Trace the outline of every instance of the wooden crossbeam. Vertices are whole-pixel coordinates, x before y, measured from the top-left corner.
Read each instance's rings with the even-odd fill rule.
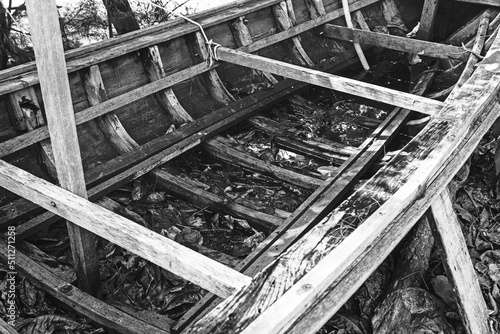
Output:
[[[367,83],[322,72],[317,70],[305,68],[295,65],[223,47],[219,47],[217,50],[218,59],[224,61],[251,68],[272,73],[289,78],[350,94],[408,109],[418,111],[426,114],[435,115],[439,113],[443,107],[443,103],[426,98]]]
[[[462,2],[476,4],[492,6],[500,7],[500,2],[497,0],[455,0],[453,1]]]
[[[445,189],[431,207],[434,220],[430,220],[435,232],[435,237],[441,245],[444,255],[444,263],[448,274],[448,278],[453,282],[457,295],[456,299],[468,334],[481,333],[490,333],[490,328],[488,322],[488,317],[486,305],[480,289],[479,282],[475,270],[471,261],[459,222],[454,210],[449,190]]]
[[[192,250],[180,245],[175,242],[129,220],[113,213],[74,194],[52,184],[5,162],[0,160],[0,182],[1,186],[86,229],[188,280],[220,296],[227,297],[251,281],[248,277],[217,262],[203,256]]]
[[[413,53],[424,56],[439,58],[444,58],[461,59],[465,54],[464,50],[459,47],[437,43],[419,40],[373,32],[357,29],[352,29],[330,24],[324,25],[324,33],[322,36],[363,44],[371,45],[404,52]]]

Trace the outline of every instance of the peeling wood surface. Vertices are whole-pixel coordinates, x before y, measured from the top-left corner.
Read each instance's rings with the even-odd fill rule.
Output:
[[[441,58],[463,59],[465,55],[463,48],[457,47],[450,45],[442,44],[396,36],[373,32],[365,31],[357,29],[351,29],[330,24],[325,24],[324,36],[349,41],[356,41],[362,44],[370,45],[411,53],[415,53],[422,56]]]
[[[288,312],[282,311],[283,319],[276,316],[269,318],[270,312],[264,317],[266,310],[273,310],[277,300],[310,271],[318,263],[326,263],[325,259],[330,259],[326,271],[314,271],[320,275],[328,275],[329,283],[338,279],[355,263],[357,259],[368,251],[372,244],[392,223],[403,211],[425,196],[427,187],[462,141],[466,139],[470,126],[477,125],[476,120],[495,100],[500,88],[500,75],[478,69],[468,83],[449,97],[440,117],[457,117],[460,121],[451,122],[436,118],[396,156],[357,192],[339,206],[336,210],[255,277],[250,284],[226,300],[185,333],[221,333],[230,331],[241,332],[257,319],[252,328],[258,328],[272,318],[273,323],[280,329],[290,325],[290,313],[300,314],[292,309]],[[322,285],[316,290],[314,286],[300,290],[301,285],[294,288],[290,295],[291,301],[308,302],[314,299],[309,294],[322,294],[329,288],[320,278]],[[492,50],[498,50],[500,46],[500,39],[497,38]],[[301,310],[307,308],[307,303]]]
[[[445,189],[434,202],[431,207],[434,221],[431,220],[435,232],[435,238],[439,240],[444,253],[444,257],[443,262],[447,271],[447,275],[455,287],[456,299],[466,329],[468,334],[481,333],[491,333],[490,327],[488,321],[488,316],[486,304],[484,300],[476,273],[472,263],[459,221],[453,208],[453,203],[448,189]]]
[[[69,306],[81,315],[86,317],[104,327],[112,329],[124,334],[149,333],[169,334],[169,330],[161,329],[139,320],[87,294],[60,278],[51,271],[41,266],[27,256],[22,252],[16,252],[16,270],[23,276],[29,279],[35,285]],[[0,238],[0,247],[3,251],[0,255],[0,261],[5,264],[7,260],[7,245],[5,241]]]
[[[217,51],[218,57],[223,61],[264,71],[327,88],[390,104],[396,106],[413,110],[432,115],[438,114],[443,106],[442,102],[436,101],[415,95],[394,90],[326,73],[263,57],[221,47]]]

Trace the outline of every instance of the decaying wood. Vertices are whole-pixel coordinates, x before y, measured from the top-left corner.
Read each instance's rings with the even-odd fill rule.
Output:
[[[500,90],[500,75],[478,69],[471,80],[449,98],[440,116],[449,117],[458,117],[460,121],[446,121],[441,118],[435,119],[396,156],[356,193],[343,203],[326,219],[319,224],[255,277],[250,284],[225,301],[190,329],[187,333],[227,332],[233,330],[241,331],[247,328],[262,328],[267,332],[276,333],[280,330],[286,330],[294,318],[310,308],[309,302],[314,300],[328,288],[325,278],[331,283],[342,276],[342,272],[351,266],[369,250],[369,246],[382,235],[384,230],[392,226],[395,219],[427,194],[425,190],[460,143],[465,139],[470,128],[476,124],[476,120],[490,105]],[[361,284],[362,278],[357,278],[355,288]],[[288,290],[286,299],[278,298]],[[420,216],[416,215],[412,222],[413,225]],[[231,322],[226,321],[231,313]],[[312,270],[308,269],[318,263]],[[341,238],[345,241],[339,244]],[[498,46],[492,48],[497,51]],[[315,285],[319,281],[321,286]],[[292,285],[300,280],[299,284]]]
[[[371,68],[370,67],[367,61],[359,43],[355,41],[353,44],[359,59],[364,69],[367,71]],[[351,29],[353,29],[353,25],[351,16],[350,14],[348,0],[342,0],[342,6],[344,11],[344,15],[346,22],[347,27]]]
[[[445,268],[447,269],[448,277],[453,283],[455,287],[456,298],[463,321],[468,334],[481,333],[492,333],[488,321],[488,317],[486,304],[483,298],[476,273],[470,258],[462,231],[460,227],[460,223],[453,209],[453,204],[449,192],[446,188],[440,195],[436,201],[431,206],[434,222],[431,219],[432,225],[436,232],[435,237],[439,242],[443,250]]]
[[[50,135],[58,178],[62,187],[86,199],[87,195],[79,146],[78,142],[69,82],[66,72],[66,67],[61,39],[53,37],[60,34],[57,10],[54,1],[48,4],[38,4],[34,1],[28,1],[27,4],[32,30],[34,51],[37,62],[37,68],[40,75],[40,84],[46,110],[47,121],[50,126]],[[94,245],[94,236],[89,232],[69,222],[67,224],[75,269],[77,273],[79,285],[85,291],[95,295],[100,288],[100,282],[96,251]]]
[[[315,225],[323,219],[331,209],[335,207],[346,194],[348,190],[363,174],[382,152],[384,148],[403,125],[410,113],[409,109],[400,111],[397,107],[384,121],[381,125],[358,149],[357,154],[351,156],[336,172],[333,176],[313,193],[281,226],[252,252],[240,265],[237,269],[252,277],[276,259],[274,254],[279,254],[292,245],[311,227]],[[209,306],[222,302],[210,295],[205,297],[182,318],[174,329],[181,332],[191,323],[209,311]],[[420,78],[412,91],[416,94],[423,94],[430,84],[436,72],[428,72]],[[266,253],[272,249],[272,254]],[[329,303],[325,308],[330,309]],[[334,300],[339,299],[335,295]]]
[[[253,157],[236,149],[231,147],[227,140],[222,137],[215,138],[205,142],[204,145],[208,152],[214,156],[227,162],[239,166],[267,175],[271,176],[283,181],[306,189],[310,189],[314,190],[324,182],[323,180],[304,175],[272,164]]]
[[[400,13],[394,0],[382,0],[381,4],[382,8],[382,12],[388,28],[397,28],[402,31],[403,34],[406,34],[409,30],[401,17]]]
[[[0,180],[6,188],[24,197],[74,223],[154,263],[210,291],[226,297],[246,284],[249,279],[245,276],[203,256],[131,221],[85,200],[80,197],[51,184],[7,163],[0,161]],[[137,240],[144,240],[144,242],[137,242]],[[94,224],[97,220],[100,224]]]
[[[308,144],[301,140],[288,137],[280,136],[274,136],[273,141],[277,146],[286,150],[310,157],[322,160],[327,162],[333,165],[341,165],[348,157],[331,152],[331,150],[324,150],[318,145],[314,145]]]
[[[455,88],[460,88],[471,75],[474,70],[474,66],[479,62],[477,55],[480,55],[484,45],[486,33],[487,33],[489,22],[490,13],[487,11],[481,16],[475,41],[470,55],[468,59],[465,67],[461,75],[456,84]]]
[[[222,47],[217,49],[218,59],[239,65],[270,72],[275,74],[331,89],[367,98],[432,115],[437,115],[443,106],[442,102],[436,101],[378,86],[310,69],[283,62],[265,58],[260,56],[249,54],[243,52]]]
[[[212,207],[239,218],[247,220],[250,225],[261,231],[268,233],[277,228],[284,220],[271,215],[250,209],[236,203],[232,203],[210,192],[191,186],[183,180],[178,178],[164,170],[159,169],[152,171],[152,175],[156,178],[156,182],[167,191],[191,202],[201,208],[208,207]]]
[[[19,334],[16,330],[2,319],[0,319],[0,331],[1,329],[2,333],[9,334]]]
[[[272,7],[274,16],[276,20],[279,25],[281,30],[287,31],[294,25],[289,15],[289,11],[294,9],[288,7],[286,2],[284,1],[277,4]],[[297,61],[303,66],[313,67],[315,63],[311,60],[302,46],[300,38],[297,36],[291,38],[293,43],[292,53]]]
[[[87,294],[60,278],[51,271],[41,266],[21,252],[16,252],[16,268],[19,274],[29,279],[33,284],[42,289],[55,298],[73,309],[81,315],[86,317],[104,327],[123,333],[161,333],[166,334],[170,331],[152,326],[150,324],[140,321],[93,297]],[[0,261],[4,263],[7,261],[7,245],[5,241],[0,239],[0,247],[3,251],[0,255]]]
[[[366,44],[410,53],[414,53],[423,56],[442,58],[463,59],[465,53],[462,48],[449,45],[413,39],[356,29],[348,29],[344,27],[337,26],[330,24],[326,24],[324,30],[324,36],[349,41],[356,41],[362,44]]]
[[[496,0],[453,0],[455,1],[464,2],[474,4],[478,4],[491,6],[495,6],[500,7],[500,3]]]
[[[121,123],[117,115],[112,112],[110,112],[102,116],[96,118],[97,123],[106,137],[112,144],[115,149],[120,153],[123,153],[137,147],[138,145],[130,136]],[[95,106],[103,102],[108,100],[107,94],[98,65],[90,66],[87,72],[81,73],[84,88],[90,105]]]

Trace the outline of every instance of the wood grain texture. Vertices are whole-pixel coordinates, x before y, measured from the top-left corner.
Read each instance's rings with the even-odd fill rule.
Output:
[[[424,40],[431,40],[432,38],[433,30],[436,17],[438,9],[439,0],[424,0],[424,3],[420,20],[420,27],[417,33],[417,38]]]
[[[489,6],[500,7],[500,2],[497,1],[499,0],[455,0],[453,1],[469,3],[474,4],[485,5]]]
[[[204,288],[221,296],[228,296],[249,282],[249,278],[201,255],[137,224],[113,213],[80,197],[51,184],[7,163],[0,161],[0,181],[2,185],[13,192],[30,200],[39,205],[112,242]]]
[[[437,115],[443,106],[442,102],[436,101],[411,94],[397,91],[367,83],[322,72],[312,69],[305,68],[287,63],[222,47],[216,51],[220,60],[264,71],[327,88],[386,103],[431,115]]]
[[[38,264],[27,256],[22,252],[16,252],[16,269],[22,276],[27,278],[35,285],[74,310],[79,314],[104,327],[122,333],[132,334],[133,333],[150,333],[167,334],[170,332],[168,328],[158,328],[137,319],[113,307],[102,301],[87,294],[60,278],[51,271]],[[0,262],[6,263],[7,245],[4,240],[0,239],[0,247],[2,251],[0,255]]]
[[[357,41],[361,44],[366,44],[409,53],[415,53],[422,56],[426,56],[438,58],[444,58],[461,59],[465,56],[464,51],[462,48],[449,45],[419,40],[373,32],[356,29],[351,29],[330,24],[326,24],[324,30],[324,36],[349,41]]]
[[[57,9],[54,0],[44,4],[34,1],[28,1],[27,6],[33,40],[33,44],[44,102],[56,169],[60,185],[64,188],[79,196],[86,198],[86,190],[82,164],[68,77],[66,73],[66,66],[60,32]],[[75,269],[77,273],[79,285],[85,291],[95,295],[100,288],[100,281],[95,244],[95,238],[91,233],[72,224],[67,223]]]
[[[253,328],[265,328],[266,332],[271,328],[269,321],[273,321],[276,330],[285,330],[300,313],[289,307],[288,312],[274,313],[270,312],[264,317],[266,310],[273,310],[279,298],[287,292],[319,263],[329,258],[328,268],[323,271],[316,270],[310,277],[321,284],[309,286],[301,284],[292,289],[290,303],[300,301],[307,305],[328,289],[323,277],[331,282],[341,278],[372,245],[397,218],[410,207],[425,196],[427,187],[434,179],[454,152],[467,137],[469,129],[477,125],[477,120],[491,105],[495,101],[500,90],[500,74],[491,73],[479,68],[468,82],[459,90],[452,92],[438,118],[433,120],[396,156],[360,189],[346,200],[342,204],[279,257],[253,278],[252,283],[225,301],[189,329],[185,333],[210,333],[241,332],[257,319]],[[500,41],[498,37],[490,51],[500,49]],[[461,121],[447,121],[442,118],[455,117]],[[363,278],[359,278],[355,281],[360,285]]]
[[[0,319],[0,331],[5,334],[19,334],[16,330],[2,319]]]
[[[435,238],[440,241],[441,246],[444,253],[444,263],[447,270],[448,278],[452,281],[455,288],[457,302],[464,324],[464,326],[468,334],[481,333],[487,334],[491,332],[488,320],[487,308],[481,290],[477,276],[469,255],[468,250],[459,221],[455,213],[449,190],[445,189],[434,202],[431,207],[432,213],[434,218],[431,222],[435,231]]]

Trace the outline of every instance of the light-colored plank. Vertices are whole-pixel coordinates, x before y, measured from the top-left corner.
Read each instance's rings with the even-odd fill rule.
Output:
[[[360,30],[361,29],[350,29],[326,23],[324,31],[324,36],[348,41],[357,41],[361,44],[371,45],[410,53],[415,53],[419,55],[440,58],[446,58],[459,59],[465,56],[464,50],[462,48],[449,45],[407,38],[398,36]]]
[[[443,103],[415,95],[394,90],[331,74],[326,73],[263,57],[246,53],[236,50],[221,47],[217,49],[217,54],[220,60],[264,71],[327,88],[354,95],[382,102],[431,115],[435,115],[441,111]]]
[[[129,220],[113,213],[76,195],[47,182],[3,161],[0,161],[0,184],[7,189],[80,226],[160,266],[220,296],[226,297],[248,283],[250,279],[246,276],[228,268],[199,254],[198,253]]]
[[[279,297],[285,294],[293,285],[312,271],[333,282],[345,275],[341,271],[347,270],[383,235],[385,230],[393,225],[392,222],[409,208],[426,197],[427,187],[444,167],[450,157],[467,137],[470,129],[482,124],[477,118],[483,119],[489,117],[487,125],[491,125],[498,113],[491,115],[491,104],[497,104],[497,95],[500,91],[500,74],[488,72],[479,67],[469,81],[460,89],[452,93],[448,99],[441,115],[445,117],[457,117],[459,121],[446,121],[438,118],[432,119],[426,127],[396,156],[360,189],[334,210],[328,218],[319,223],[285,252],[253,278],[252,283],[226,300],[184,333],[205,333],[215,328],[221,332],[242,331],[254,320],[258,321],[253,328],[259,328],[265,323],[265,331],[258,333],[276,333],[293,325],[291,320],[302,313],[292,307],[301,298],[300,306],[304,312],[303,302],[313,301],[315,297],[325,292],[329,287],[319,278],[320,285],[307,285],[319,281],[314,275],[308,276],[312,279],[294,287],[295,293],[291,293],[289,303],[282,303],[293,315],[281,309],[279,313],[270,312],[265,318],[266,310],[275,306]],[[497,38],[490,53],[500,50],[500,39]],[[322,271],[314,269],[317,263],[326,269]],[[226,321],[231,314],[231,322]],[[441,191],[446,184],[441,184]]]
[[[38,72],[40,76],[40,83],[48,122],[55,163],[59,181],[62,187],[82,197],[86,197],[86,189],[77,135],[68,77],[66,73],[66,67],[55,0],[43,3],[32,0],[27,2],[27,6]],[[94,235],[72,223],[67,223],[74,263],[80,287],[85,291],[95,295],[100,288],[100,282]]]
[[[4,320],[0,318],[0,331],[5,334],[19,334],[13,327],[4,321]]]
[[[430,221],[436,231],[435,236],[437,240],[439,240],[444,253],[445,258],[443,262],[447,270],[448,276],[455,286],[456,298],[464,324],[468,334],[482,333],[486,334],[491,333],[488,321],[488,317],[486,305],[480,288],[478,279],[467,249],[468,249],[460,226],[460,223],[453,209],[453,204],[451,199],[449,190],[445,189],[431,206],[434,222]]]
[[[468,3],[483,5],[493,6],[500,7],[500,2],[497,0],[455,0],[453,1]]]
[[[456,84],[455,87],[459,88],[469,79],[472,74],[474,70],[474,66],[477,64],[479,60],[477,55],[481,54],[485,41],[486,36],[489,24],[489,11],[486,11],[481,17],[475,40],[473,45],[471,54],[470,54],[465,67]]]
[[[354,47],[360,61],[364,69],[367,71],[371,68],[370,67],[367,61],[360,45],[358,42],[353,42]],[[342,4],[347,27],[352,29],[353,27],[352,19],[350,14],[348,0],[342,0]]]

